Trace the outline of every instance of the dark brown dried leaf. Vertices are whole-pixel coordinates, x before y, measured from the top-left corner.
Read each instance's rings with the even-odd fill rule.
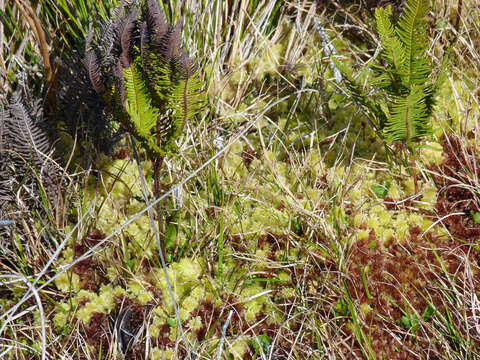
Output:
[[[133,34],[136,28],[137,24],[138,8],[131,8],[124,19],[119,24],[118,34],[120,39],[122,52],[120,58],[121,63],[124,68],[129,67],[133,61],[132,55],[133,39],[134,38]]]
[[[84,64],[87,70],[91,84],[97,94],[102,94],[105,90],[105,85],[104,85],[99,66],[98,58],[94,50],[89,50],[86,54],[84,61]]]
[[[169,28],[166,19],[160,6],[158,0],[146,0],[145,5],[145,19],[147,27],[147,34],[153,45],[161,45],[163,39],[167,33]]]
[[[174,61],[178,61],[178,60],[182,54],[181,46],[182,40],[182,26],[183,22],[181,19],[173,26],[171,26],[167,35],[163,37],[161,46],[160,47],[160,52],[166,64]]]

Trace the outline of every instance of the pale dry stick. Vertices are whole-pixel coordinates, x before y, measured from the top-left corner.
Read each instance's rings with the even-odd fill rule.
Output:
[[[225,323],[222,329],[222,333],[219,345],[218,355],[217,356],[217,360],[220,360],[222,355],[223,347],[226,335],[226,332],[232,316],[233,314],[233,310],[230,310],[230,311],[227,318]]]
[[[7,74],[7,69],[6,69],[3,57],[4,43],[4,29],[3,22],[0,21],[0,66],[2,69],[4,74]],[[0,10],[5,11],[5,0],[0,0]]]
[[[174,186],[158,198],[153,201],[148,205],[126,221],[109,235],[100,241],[79,257],[70,263],[61,267],[54,276],[45,281],[42,285],[38,287],[37,291],[41,290],[53,282],[58,277],[80,262],[101,251],[103,245],[113,237],[122,231],[126,227],[158,203],[174,192]],[[249,131],[265,113],[282,102],[296,95],[300,92],[317,92],[317,90],[311,89],[305,89],[296,91],[277,100],[266,106],[260,114],[254,119],[227,144],[204,163],[175,186],[183,186],[214,161],[219,158],[222,154]],[[25,294],[16,305],[11,308],[7,313],[13,313],[32,296]],[[65,240],[61,244],[55,253],[55,258],[59,254],[73,233],[77,229],[78,225],[77,223]],[[44,275],[53,261],[53,256],[37,276],[32,286]],[[3,332],[6,322],[5,321],[0,329],[0,333]],[[96,201],[96,197],[89,208],[90,211]],[[3,314],[0,318],[1,321],[7,314]]]
[[[336,50],[330,41],[329,37],[322,25],[320,19],[316,17],[314,19],[315,28],[321,39],[322,47],[326,56],[329,58],[337,56]],[[343,77],[341,73],[333,61],[330,60],[329,63],[331,69],[334,75],[334,77],[337,83],[340,84],[343,82]]]
[[[249,26],[254,30],[254,34],[252,36],[252,42],[254,41],[255,44],[260,44],[260,39],[262,43],[266,45],[263,51],[267,51],[277,64],[277,67],[279,64],[277,58],[274,58],[272,52],[270,44],[275,42],[280,35],[279,31],[274,34],[277,37],[272,37],[268,40],[264,34],[266,30],[267,21],[260,22],[260,26],[257,26],[254,21],[255,15],[259,11],[257,7],[257,11],[250,17],[247,12],[246,15],[250,21],[249,22]],[[272,10],[274,5],[274,1],[270,4],[270,8],[265,9],[263,14],[267,12]],[[260,54],[262,49],[258,49],[254,55]],[[268,16],[264,16],[264,20],[268,20]],[[250,47],[246,49],[251,49]],[[248,51],[250,53],[252,52]]]
[[[190,347],[186,339],[182,325],[178,309],[167,270],[167,268],[159,237],[158,230],[155,224],[152,213],[150,207],[147,211],[150,223],[153,230],[157,245],[160,256],[161,263],[166,279],[169,292],[171,298],[175,313],[178,327],[179,327],[182,338],[188,353],[188,356],[191,360],[192,358]],[[147,205],[148,206],[150,202],[149,201],[148,194],[146,188],[146,184],[136,147],[134,139],[132,135],[130,135],[130,139],[132,146],[138,170],[140,177],[144,198]],[[174,187],[175,190],[178,187]],[[158,216],[162,216],[159,213]]]
[[[268,19],[268,13],[272,10],[275,3],[274,1],[271,1],[265,9],[261,13],[261,5],[256,8],[254,13],[250,16],[245,11],[245,14],[250,20],[245,28],[245,35],[243,40],[241,43],[242,53],[252,53],[252,49],[256,49],[256,44],[258,44],[257,32],[259,32],[261,37],[263,38],[263,34],[259,28],[265,29],[266,25],[266,19]],[[250,27],[252,27],[256,30],[254,35],[250,33]],[[254,21],[257,17],[258,26],[256,26]]]
[[[0,352],[0,359],[5,359],[7,358],[3,356],[6,356],[10,351],[14,349],[26,351],[37,352],[39,351],[33,347],[19,342],[18,341],[14,342],[14,345],[7,345],[5,343],[12,340],[8,338],[4,338],[0,337],[0,344],[4,343],[3,344],[2,347],[7,348],[2,352]]]
[[[421,237],[425,237],[423,236],[431,229],[439,223],[440,223],[445,219],[452,216],[459,215],[465,215],[465,213],[463,212],[458,212],[454,213],[451,213],[444,216],[439,219],[433,223],[422,233]]]

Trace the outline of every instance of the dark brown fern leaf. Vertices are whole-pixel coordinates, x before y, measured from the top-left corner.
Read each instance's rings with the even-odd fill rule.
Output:
[[[40,219],[47,219],[47,212],[51,214],[56,207],[60,198],[59,194],[62,190],[62,170],[53,159],[50,140],[42,125],[48,123],[43,113],[40,101],[32,101],[29,107],[17,92],[2,114],[2,130],[0,160],[0,207],[8,210],[8,218],[22,223],[17,229],[32,226],[32,209],[38,214]],[[19,230],[19,236],[23,244],[22,230]],[[5,244],[5,238],[0,241]]]
[[[27,105],[17,91],[13,97],[9,105],[3,107],[0,118],[0,207],[3,211],[6,219],[14,221],[15,225],[7,228],[0,229],[0,264],[9,264],[12,258],[16,258],[14,251],[18,245],[12,245],[20,243],[26,258],[37,258],[39,253],[44,249],[51,253],[54,249],[54,244],[50,241],[48,232],[55,232],[50,223],[48,214],[54,213],[59,199],[59,193],[64,189],[61,185],[62,170],[53,159],[51,148],[52,144],[43,126],[48,124],[44,115],[40,100],[32,101]],[[42,224],[42,230],[33,237],[32,230],[38,224]]]
[[[105,86],[100,69],[99,64],[98,58],[94,50],[89,50],[86,54],[84,61],[85,69],[86,67],[89,77],[90,81],[93,87],[97,94],[102,94],[105,90]]]
[[[142,61],[142,65],[145,69],[150,60],[149,52],[150,44],[150,40],[148,32],[147,24],[143,21],[140,25],[140,56]]]
[[[168,31],[162,39],[161,45],[155,49],[161,56],[164,63],[170,63],[175,60],[177,60],[181,55],[182,31],[182,22],[180,19],[174,26],[170,25]]]
[[[6,123],[8,114],[6,110],[2,106],[0,110],[0,211],[3,204],[13,199],[11,189],[11,180],[10,173],[8,167],[9,158],[6,145],[8,140],[6,136]]]
[[[4,143],[3,138],[4,138],[4,134],[6,134],[5,124],[7,115],[5,110],[3,106],[0,106],[0,156],[2,155],[4,147]]]
[[[50,140],[42,128],[43,116],[43,112],[38,101],[34,103],[30,111],[26,108],[17,92],[10,107],[10,115],[9,119],[6,123],[7,127],[7,135],[10,140],[9,148],[14,151],[25,161],[33,160],[36,165],[42,166],[48,156],[51,146]],[[34,118],[32,113],[36,115]]]
[[[123,78],[122,76],[122,78],[118,78],[117,82],[120,100],[123,110],[126,114],[126,98],[127,98],[125,82]],[[118,74],[123,74],[123,68],[121,63],[120,62],[116,65],[115,69],[115,73]]]
[[[146,25],[146,34],[149,40],[153,46],[160,46],[164,37],[167,33],[169,29],[166,19],[160,6],[158,0],[146,0],[145,5],[145,10],[144,17]]]
[[[82,156],[84,168],[90,167],[96,156],[94,151],[99,150],[106,154],[112,154],[116,136],[111,119],[112,115],[107,108],[101,96],[93,86],[86,62],[82,60],[83,50],[73,50],[74,54],[68,62],[62,63],[59,73],[59,90],[57,98],[58,110],[54,117],[65,123],[65,129],[71,137],[77,139],[77,146]],[[104,64],[110,62],[115,65],[119,59],[112,54],[113,48],[113,38],[103,37],[106,41],[95,44],[94,52],[97,57],[97,62],[101,76],[102,84],[108,89],[110,85],[116,81],[113,71],[104,71],[100,69],[112,69]],[[58,149],[59,153],[70,155],[71,148]],[[105,59],[105,53],[109,58]]]
[[[122,52],[120,57],[120,61],[123,68],[128,68],[131,64],[133,62],[132,51],[135,35],[136,30],[137,32],[137,26],[138,8],[132,7],[128,12],[125,18],[120,23],[118,30],[121,46]]]
[[[101,68],[110,69],[115,66],[119,60],[122,51],[121,46],[121,42],[118,33],[118,24],[112,21],[106,21],[100,24],[100,33],[99,40],[96,44],[96,47],[101,55],[100,60],[100,64]],[[108,76],[108,73],[104,75]]]
[[[177,68],[180,75],[183,79],[187,79],[191,77],[195,73],[196,69],[195,59],[189,57],[187,53],[183,50],[182,49],[182,54],[179,58],[176,64],[176,68]]]

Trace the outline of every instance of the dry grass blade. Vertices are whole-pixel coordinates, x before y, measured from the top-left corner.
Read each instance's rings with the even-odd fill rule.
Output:
[[[33,31],[44,63],[45,79],[48,91],[47,90],[47,95],[50,113],[53,114],[56,109],[56,98],[58,85],[58,81],[55,69],[53,67],[51,62],[49,48],[50,44],[47,42],[47,38],[41,22],[36,13],[32,8],[30,4],[22,0],[15,0],[16,4]]]

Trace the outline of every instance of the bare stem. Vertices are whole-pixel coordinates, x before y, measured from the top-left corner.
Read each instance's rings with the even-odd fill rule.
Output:
[[[154,196],[156,200],[161,196],[160,173],[161,168],[163,164],[163,158],[165,157],[161,156],[154,159]],[[163,216],[160,201],[155,205],[155,209],[157,213],[158,230],[159,236],[159,240],[163,257],[166,255],[165,250],[164,238],[163,223]],[[157,120],[156,128],[157,134],[157,144],[160,148],[161,143],[160,126],[161,124],[160,115]]]
[[[417,179],[416,168],[416,160],[415,153],[413,150],[411,153],[411,173],[413,177],[415,191],[415,195],[419,193],[419,187]]]

